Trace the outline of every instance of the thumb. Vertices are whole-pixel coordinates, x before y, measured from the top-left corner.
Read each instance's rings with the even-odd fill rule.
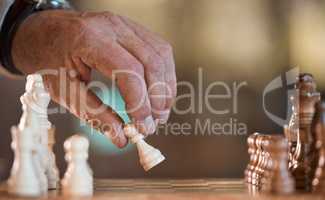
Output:
[[[67,76],[67,80],[65,84],[59,83],[63,80],[55,76],[47,75],[43,75],[44,82],[53,100],[57,103],[66,108],[73,114],[90,125],[95,129],[101,132],[111,139],[112,141],[117,147],[122,148],[126,146],[128,141],[123,131],[123,121],[112,109],[112,108],[104,104],[100,98],[82,81],[76,77],[74,78]]]

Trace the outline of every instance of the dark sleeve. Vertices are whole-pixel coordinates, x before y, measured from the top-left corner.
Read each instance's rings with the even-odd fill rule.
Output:
[[[2,0],[3,6],[4,7],[0,7],[2,12],[0,16],[2,16],[0,38],[0,73],[11,76],[21,76],[22,74],[14,65],[11,54],[11,47],[13,38],[19,26],[27,17],[33,13],[51,9],[70,9],[71,7],[68,1],[64,0],[49,0],[45,1],[35,0]]]

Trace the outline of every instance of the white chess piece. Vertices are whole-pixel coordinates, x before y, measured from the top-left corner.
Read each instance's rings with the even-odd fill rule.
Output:
[[[12,132],[13,140],[12,147],[15,153],[15,158],[13,167],[11,172],[11,176],[8,181],[8,192],[12,194],[24,197],[37,197],[41,195],[41,189],[39,180],[37,176],[37,173],[35,169],[32,157],[34,150],[34,142],[32,136],[31,138],[33,129],[26,127],[22,130],[20,130],[16,127],[12,127]]]
[[[45,89],[41,75],[35,74],[27,76],[26,91],[20,98],[22,105],[23,113],[18,128],[13,128],[12,131],[13,138],[12,147],[15,153],[14,163],[11,172],[11,176],[7,183],[13,187],[9,187],[9,191],[15,194],[29,196],[36,196],[38,195],[37,191],[39,190],[42,194],[46,194],[48,189],[48,179],[51,180],[45,175],[45,171],[49,171],[49,159],[51,158],[51,154],[48,148],[48,131],[52,124],[48,121],[47,108],[50,101],[50,96]],[[33,154],[32,152],[28,158],[33,165],[28,165],[30,163],[21,161],[21,152],[27,148],[19,146],[29,142],[31,143]],[[23,176],[20,171],[26,168],[28,168],[30,172],[32,171],[37,175],[26,177],[26,181],[22,179]],[[14,188],[19,188],[23,184],[27,191]],[[31,187],[35,190],[29,194],[28,191],[32,191]],[[38,185],[39,189],[35,189],[36,185]],[[50,187],[53,187],[52,181]],[[27,163],[27,166],[23,165]],[[37,180],[34,180],[35,176]]]
[[[21,98],[22,105],[23,109],[23,115],[20,121],[19,128],[21,131],[24,127],[24,124],[29,124],[33,130],[36,151],[33,158],[35,167],[39,178],[41,183],[40,185],[42,193],[47,193],[48,188],[48,178],[45,173],[49,167],[49,163],[50,153],[48,150],[48,131],[52,124],[48,120],[47,110],[50,100],[50,95],[45,89],[41,75],[37,74],[27,76],[26,91]]]
[[[148,171],[165,160],[165,158],[158,149],[156,149],[144,141],[144,136],[138,132],[134,126],[134,125],[129,124],[124,127],[124,132],[129,139],[130,139],[132,143],[136,144],[138,151],[140,162],[145,171]]]
[[[48,132],[48,143],[49,161],[48,166],[45,172],[48,180],[48,188],[51,189],[56,189],[58,188],[59,178],[59,173],[58,169],[56,165],[55,155],[53,151],[53,146],[55,142],[55,128],[53,125],[50,130]]]
[[[73,196],[91,196],[93,193],[93,180],[92,173],[87,161],[88,157],[88,153],[89,143],[88,139],[80,135],[74,135],[68,139],[64,142],[64,146],[66,153],[65,158],[68,163],[68,166],[64,177],[61,182],[62,186],[62,190],[64,195]]]
[[[41,142],[40,157],[47,179],[48,185],[48,189],[56,189],[58,185],[59,181],[59,175],[55,160],[55,155],[53,152],[54,138],[55,128],[51,124],[48,119],[48,114],[47,112],[50,101],[50,95],[45,89],[42,77],[39,75],[35,74],[27,77],[27,85],[26,90],[32,93],[34,105],[33,107],[36,113],[39,120],[38,126],[38,130],[40,135]],[[50,135],[50,140],[48,139]]]

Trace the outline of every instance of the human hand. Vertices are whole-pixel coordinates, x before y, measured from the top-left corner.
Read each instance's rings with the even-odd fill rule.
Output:
[[[101,129],[113,142],[117,147],[123,147],[128,143],[122,129],[123,123],[120,117],[109,107],[104,104],[88,87],[91,80],[91,70],[97,70],[107,78],[114,79],[126,104],[126,110],[131,118],[133,123],[137,125],[139,131],[146,135],[154,133],[158,122],[163,123],[167,122],[176,92],[176,80],[175,67],[172,49],[170,45],[152,32],[124,17],[107,12],[81,12],[61,10],[53,10],[36,13],[27,18],[19,28],[15,36],[13,43],[12,53],[15,66],[25,74],[37,73],[41,70],[49,69],[61,72],[57,74],[42,73],[45,85],[54,101],[65,107],[79,118],[93,124],[94,120],[100,121],[100,126],[109,125],[109,129]],[[66,95],[62,95],[62,90],[66,91]],[[66,77],[63,85],[62,76]]]

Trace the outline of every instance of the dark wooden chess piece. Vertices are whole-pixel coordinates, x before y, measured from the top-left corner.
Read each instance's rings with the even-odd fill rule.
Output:
[[[262,180],[266,173],[268,163],[269,163],[270,158],[269,154],[265,149],[265,143],[267,143],[270,137],[269,135],[264,135],[256,133],[247,138],[247,142],[249,147],[250,161],[245,171],[245,180],[247,184],[248,188],[249,194],[254,195],[258,193],[262,187]]]
[[[261,166],[263,165],[264,158],[263,151],[261,146],[262,140],[262,135],[258,135],[255,141],[256,148],[257,160],[257,161],[254,168],[253,169],[250,178],[250,184],[251,184],[258,187],[260,184],[260,175],[262,174],[262,170]]]
[[[295,179],[296,185],[296,189],[304,191],[311,191],[312,187],[312,178],[313,180],[312,171],[312,162],[314,157],[315,149],[314,143],[315,139],[313,135],[311,130],[311,126],[315,111],[315,105],[320,99],[320,95],[316,89],[316,84],[314,80],[312,75],[308,74],[301,74],[299,77],[295,87],[299,92],[299,131],[298,131],[296,148],[294,157],[297,158],[296,164],[292,169],[292,173]]]
[[[256,140],[259,135],[258,133],[255,133],[251,135],[247,138],[248,149],[248,153],[250,157],[250,159],[245,171],[245,182],[249,184],[253,183],[252,182],[252,175],[256,166],[258,163],[258,159],[259,157],[257,148],[256,144]]]
[[[313,191],[319,193],[325,193],[325,140],[325,102],[321,102],[323,103],[317,103],[316,108],[315,106],[316,111],[314,119],[312,125],[312,130],[314,134],[316,139],[315,146],[316,151],[315,156],[318,158],[314,159],[318,162],[312,164],[316,164],[315,169],[313,172],[314,178],[312,183],[313,187]]]
[[[271,171],[272,173],[273,160],[271,156],[271,153],[273,153],[269,151],[270,149],[270,145],[274,145],[272,144],[272,140],[273,136],[267,136],[269,137],[265,138],[263,143],[262,144],[262,148],[266,155],[266,158],[264,166],[264,171],[262,177],[261,175],[261,180],[260,189],[264,192],[268,191],[268,189],[270,185]]]
[[[270,137],[269,135],[265,135],[261,134],[257,136],[256,141],[257,150],[258,156],[258,160],[257,164],[256,164],[251,177],[251,184],[257,186],[258,189],[260,189],[262,185],[261,179],[262,180],[265,174],[269,160],[269,154],[267,151],[266,152],[264,147],[266,142],[267,144]]]
[[[292,194],[295,190],[295,185],[294,180],[290,173],[288,169],[288,142],[283,136],[279,135],[273,135],[270,139],[265,145],[266,150],[270,155],[270,161],[268,166],[267,175],[265,175],[263,183],[263,190],[268,192],[272,194]]]
[[[313,191],[316,193],[320,193],[325,194],[325,148],[323,148],[320,150],[320,154],[318,166],[315,173],[315,177],[313,181]],[[325,140],[322,141],[325,142]]]
[[[253,133],[255,134],[250,135],[247,140],[248,148],[248,153],[250,157],[250,159],[245,171],[245,181],[247,185],[248,193],[253,196],[255,196],[257,193],[258,195],[259,190],[258,186],[252,184],[254,171],[259,161],[260,155],[260,151],[257,146],[256,143],[256,141],[259,135],[258,133]]]
[[[298,136],[299,132],[299,99],[298,90],[296,90],[296,92],[290,97],[292,113],[290,120],[288,125],[284,127],[284,132],[286,137],[288,141],[289,149],[289,167],[290,171],[295,168],[297,167],[299,155],[300,153],[300,145],[296,144],[300,144]]]

